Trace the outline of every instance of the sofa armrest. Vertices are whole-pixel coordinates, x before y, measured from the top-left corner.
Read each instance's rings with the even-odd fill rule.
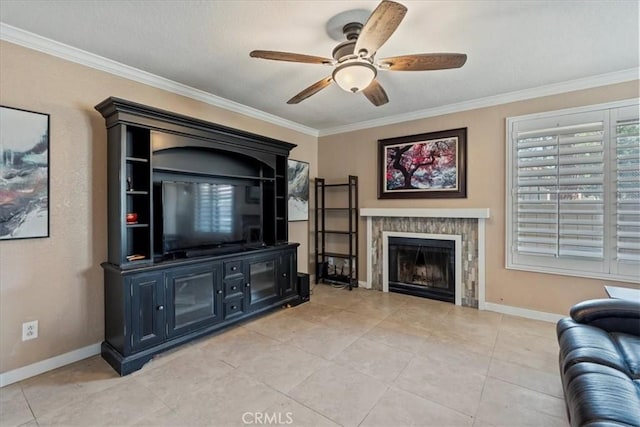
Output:
[[[630,334],[640,336],[640,301],[634,301],[618,299],[595,299],[581,302],[573,306],[570,311],[571,317],[578,323],[590,325],[600,328],[608,332],[617,332]]]

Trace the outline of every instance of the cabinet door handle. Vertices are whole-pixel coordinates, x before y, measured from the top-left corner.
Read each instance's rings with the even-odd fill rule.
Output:
[[[237,309],[237,306],[233,305],[231,307],[232,311],[233,310]]]
[[[232,285],[231,290],[236,290],[237,288],[237,286],[233,286]]]
[[[246,283],[245,285],[246,287],[250,287],[250,283]]]
[[[231,266],[231,271],[236,271],[237,269],[236,265],[235,267],[234,265],[232,268]]]
[[[161,305],[157,307],[157,310],[160,311],[164,310],[164,306],[162,305]]]
[[[218,290],[217,293],[217,294],[221,294],[224,292],[222,290]]]
[[[282,273],[282,276],[286,278],[287,277],[287,273]]]

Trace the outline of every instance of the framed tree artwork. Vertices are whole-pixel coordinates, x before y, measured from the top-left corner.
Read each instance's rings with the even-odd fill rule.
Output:
[[[0,240],[49,237],[49,115],[0,105]]]
[[[378,171],[379,175],[378,198],[383,199],[414,198],[466,198],[466,150],[467,128],[455,129],[380,140],[378,140]]]

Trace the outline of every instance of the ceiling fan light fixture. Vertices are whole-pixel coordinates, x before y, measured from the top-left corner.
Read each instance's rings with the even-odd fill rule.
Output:
[[[296,104],[324,89],[334,80],[343,91],[354,93],[361,92],[376,107],[389,103],[388,96],[376,77],[378,70],[399,71],[419,71],[440,70],[463,67],[467,58],[466,54],[454,53],[430,53],[405,55],[376,60],[375,57],[379,49],[394,33],[407,12],[407,7],[392,0],[382,0],[373,12],[364,19],[357,18],[353,12],[360,14],[360,10],[341,13],[330,20],[327,27],[328,34],[334,39],[334,32],[341,27],[345,39],[333,49],[332,59],[288,52],[255,50],[250,53],[251,57],[282,61],[330,65],[334,67],[332,75],[324,78],[301,91],[286,103]],[[364,25],[359,22],[365,21]]]
[[[377,75],[377,70],[372,64],[362,61],[351,61],[340,64],[336,67],[331,78],[339,85],[339,87],[348,92],[356,93],[366,89]]]

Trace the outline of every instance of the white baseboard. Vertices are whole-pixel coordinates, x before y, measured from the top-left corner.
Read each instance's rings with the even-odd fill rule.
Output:
[[[561,319],[569,315],[564,315],[539,311],[517,307],[487,302],[484,302],[482,309],[490,311],[532,319],[555,323]]]
[[[0,374],[0,387],[15,383],[43,373],[84,359],[96,355],[100,354],[101,348],[101,344],[97,343],[78,349],[38,362]]]
[[[371,289],[371,287],[367,281],[358,281],[358,286],[367,289]]]

